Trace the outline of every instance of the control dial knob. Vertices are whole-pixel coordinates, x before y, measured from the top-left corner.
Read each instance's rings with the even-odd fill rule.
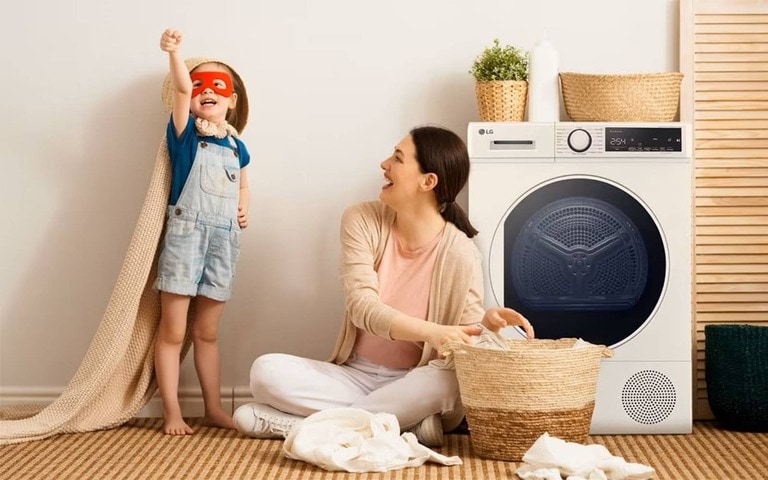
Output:
[[[592,141],[591,135],[587,131],[583,129],[575,129],[568,134],[567,141],[568,145],[571,150],[578,153],[584,152],[590,148]]]

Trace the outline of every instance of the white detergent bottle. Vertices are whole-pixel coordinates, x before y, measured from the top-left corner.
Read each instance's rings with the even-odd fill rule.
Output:
[[[535,45],[530,54],[528,97],[528,122],[556,122],[560,120],[560,92],[558,72],[558,54],[552,45],[546,40],[542,40]]]

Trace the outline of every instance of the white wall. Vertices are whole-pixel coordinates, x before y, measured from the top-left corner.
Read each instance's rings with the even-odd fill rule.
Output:
[[[258,354],[280,351],[324,359],[330,353],[343,310],[336,276],[338,219],[345,205],[376,197],[382,180],[378,164],[412,125],[439,122],[465,136],[466,123],[477,120],[473,80],[467,72],[475,56],[495,38],[529,49],[545,35],[560,53],[561,71],[612,73],[668,71],[678,69],[678,4],[676,0],[516,0],[392,0],[384,3],[343,0],[265,2],[260,0],[108,2],[81,0],[74,2],[19,2],[1,30],[3,73],[0,77],[2,114],[0,133],[4,184],[0,191],[2,275],[0,279],[0,399],[56,395],[72,377],[101,319],[136,221],[166,119],[158,93],[168,62],[157,44],[167,25],[184,31],[184,56],[212,55],[226,60],[238,70],[248,87],[252,113],[243,137],[251,153],[251,225],[244,233],[236,287],[220,329],[223,389],[246,387],[249,365]],[[194,392],[197,382],[189,357],[182,372],[182,386]]]

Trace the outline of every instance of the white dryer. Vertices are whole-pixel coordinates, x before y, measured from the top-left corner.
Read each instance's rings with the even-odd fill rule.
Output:
[[[472,164],[468,185],[468,210],[471,222],[481,232],[474,238],[485,259],[485,306],[502,305],[517,309],[531,321],[539,338],[575,337],[611,347],[614,357],[602,361],[590,433],[599,434],[690,433],[692,428],[691,179],[691,147],[689,127],[681,123],[469,123],[467,143]],[[506,328],[503,335],[523,337],[519,328]]]

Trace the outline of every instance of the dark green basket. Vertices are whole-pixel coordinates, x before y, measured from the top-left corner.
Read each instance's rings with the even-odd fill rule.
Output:
[[[768,327],[747,325],[706,325],[705,330],[705,358],[706,380],[709,404],[715,419],[725,428],[744,431],[768,431]]]

